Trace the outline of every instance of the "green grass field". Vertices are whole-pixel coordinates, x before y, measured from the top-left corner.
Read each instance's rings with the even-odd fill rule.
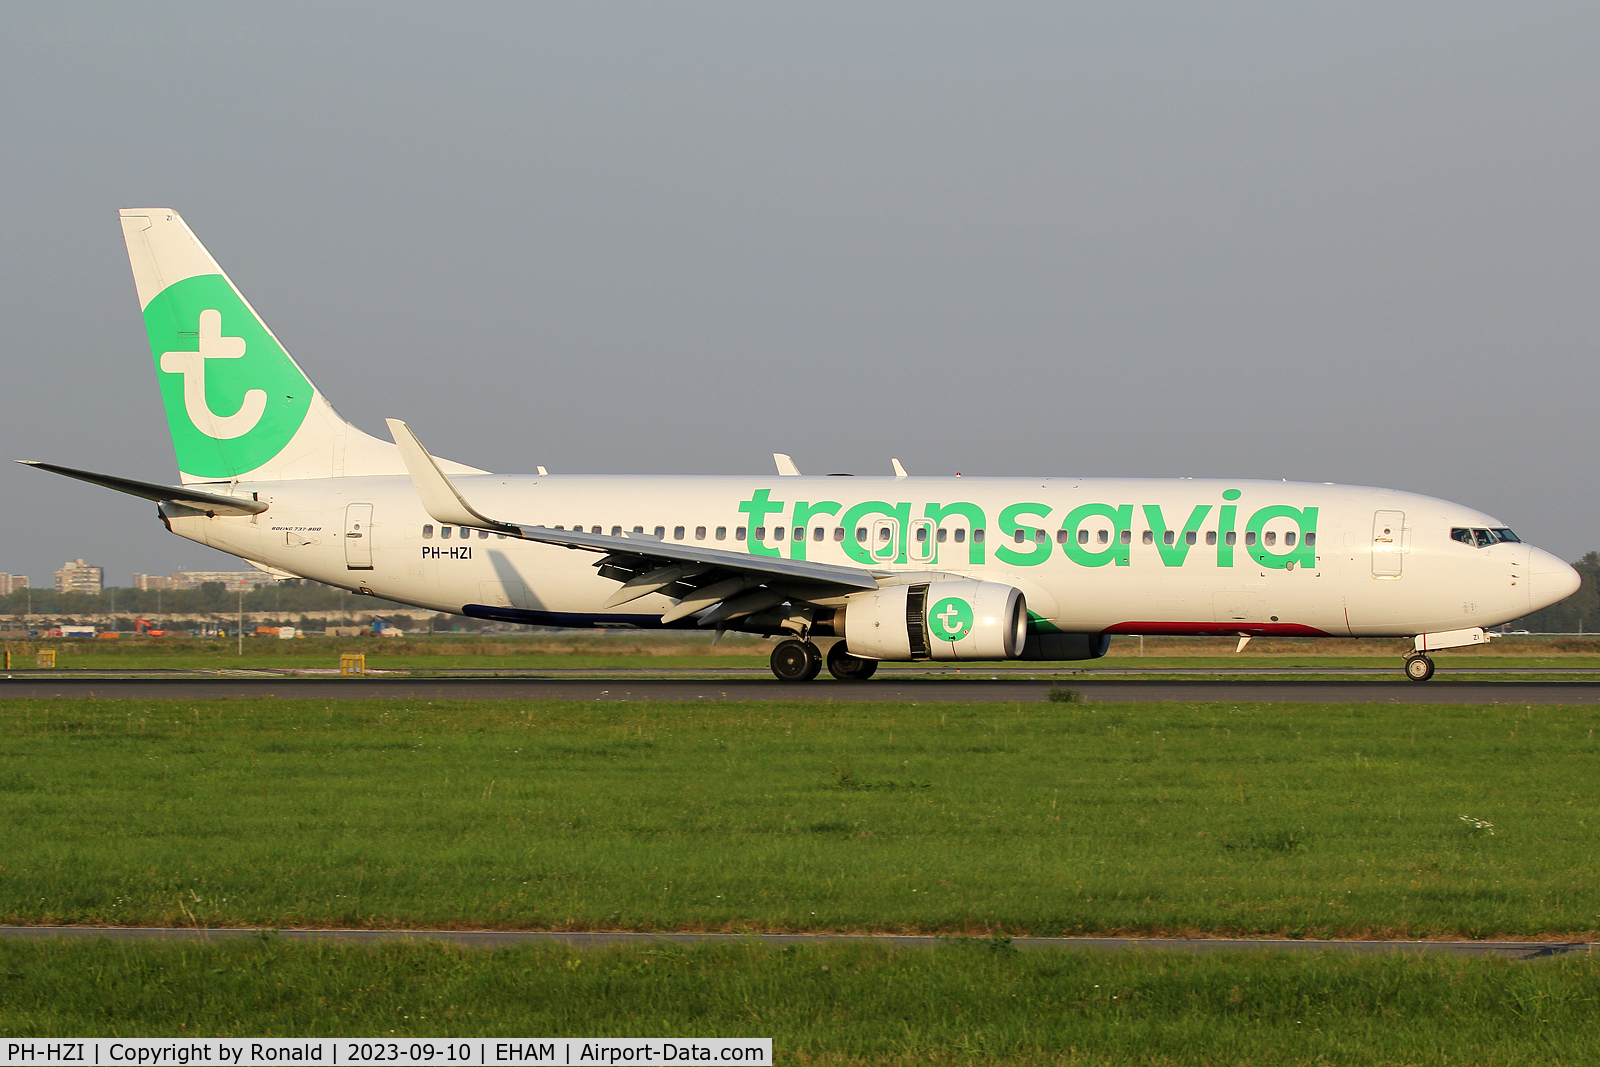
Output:
[[[38,639],[2,641],[17,670],[31,670],[38,648],[56,650],[58,667],[66,669],[336,668],[340,652],[364,652],[369,666],[380,669],[634,669],[766,667],[772,641],[730,634],[714,650],[706,633],[570,632],[487,637],[461,634],[417,635],[391,639],[310,637],[304,639],[248,638],[241,654],[236,639],[149,638],[126,634],[117,639]],[[1397,671],[1409,640],[1265,639],[1253,640],[1243,654],[1234,654],[1234,638],[1145,638],[1114,638],[1110,654],[1101,660],[1036,665],[1041,669],[1078,669],[1192,667],[1389,667]],[[1435,656],[1441,667],[1562,669],[1600,666],[1600,638],[1518,637],[1500,638],[1488,646],[1446,650]],[[924,670],[925,664],[886,664],[884,670]]]
[[[0,920],[9,923],[886,931],[1054,935],[1111,932],[1317,936],[1593,937],[1600,928],[1599,708],[1312,705],[955,705],[591,703],[142,702],[65,700],[0,702]]]
[[[1218,1065],[1353,1064],[1585,1064],[1600,1060],[1600,957],[1580,956],[1525,963],[1483,959],[1014,951],[999,943],[952,944],[929,951],[843,945],[778,950],[746,945],[573,950],[549,945],[491,952],[398,944],[372,948],[289,944],[269,938],[244,944],[127,946],[108,943],[0,943],[0,1030],[14,1038],[50,1036],[771,1036],[777,1062],[813,1064],[1213,1064]]]

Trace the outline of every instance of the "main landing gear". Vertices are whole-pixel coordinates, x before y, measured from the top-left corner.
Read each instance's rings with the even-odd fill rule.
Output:
[[[1406,656],[1404,662],[1404,670],[1408,678],[1413,681],[1422,682],[1428,681],[1434,675],[1435,665],[1431,658],[1423,652],[1413,652]]]
[[[780,641],[771,654],[770,667],[777,679],[786,682],[804,682],[816,679],[825,661],[816,644],[792,638]],[[840,681],[865,681],[875,674],[879,661],[849,655],[844,641],[838,641],[830,648],[826,658],[826,664],[831,674]]]
[[[826,660],[829,671],[839,681],[865,681],[873,676],[878,666],[878,661],[854,656],[849,653],[845,643],[841,640],[835,643],[829,650]]]
[[[770,667],[777,679],[784,682],[803,682],[812,680],[817,677],[823,665],[822,655],[815,645],[808,641],[787,639],[778,643],[771,654]]]

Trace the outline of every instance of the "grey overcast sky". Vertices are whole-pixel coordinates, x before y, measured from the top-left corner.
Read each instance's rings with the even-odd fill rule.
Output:
[[[916,473],[1265,477],[1380,484],[1480,506],[1567,559],[1600,545],[1595,489],[1600,5],[1451,3],[943,4],[7,4],[0,50],[0,186],[15,209],[0,254],[6,402],[2,453],[166,482],[177,475],[115,212],[121,206],[176,207],[336,407],[371,433],[402,416],[436,452],[490,469],[612,473],[770,472],[772,451],[791,452],[805,472],[888,473],[891,454]],[[0,568],[46,584],[63,559],[83,556],[126,585],[132,572],[240,565],[161,531],[151,504],[6,464]]]

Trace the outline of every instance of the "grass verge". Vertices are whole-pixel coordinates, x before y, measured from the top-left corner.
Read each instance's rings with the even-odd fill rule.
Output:
[[[0,943],[0,1030],[12,1036],[675,1036],[772,1037],[779,1062],[826,1064],[1026,1063],[1031,1064],[1577,1064],[1600,1060],[1600,959],[1588,955],[1525,963],[1488,959],[1012,951],[1003,941],[953,944],[929,951],[839,944],[775,950],[758,946],[630,947],[591,952],[544,945],[486,952],[429,945],[346,946],[290,944],[268,938],[241,944]]]
[[[0,701],[0,920],[10,923],[661,929],[1443,937],[1593,937],[1600,926],[1598,708],[1317,705],[1007,705],[216,701]]]

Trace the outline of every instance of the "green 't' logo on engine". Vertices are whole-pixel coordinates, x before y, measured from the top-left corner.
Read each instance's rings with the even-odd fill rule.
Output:
[[[187,474],[210,478],[230,477],[259,468],[278,454],[298,430],[310,406],[313,387],[228,282],[220,275],[201,275],[180,281],[163,290],[145,309],[144,316],[179,466]]]
[[[973,623],[973,612],[971,606],[964,600],[954,597],[946,597],[935,604],[928,615],[928,628],[930,635],[937,639],[952,642],[958,641],[969,634]]]

